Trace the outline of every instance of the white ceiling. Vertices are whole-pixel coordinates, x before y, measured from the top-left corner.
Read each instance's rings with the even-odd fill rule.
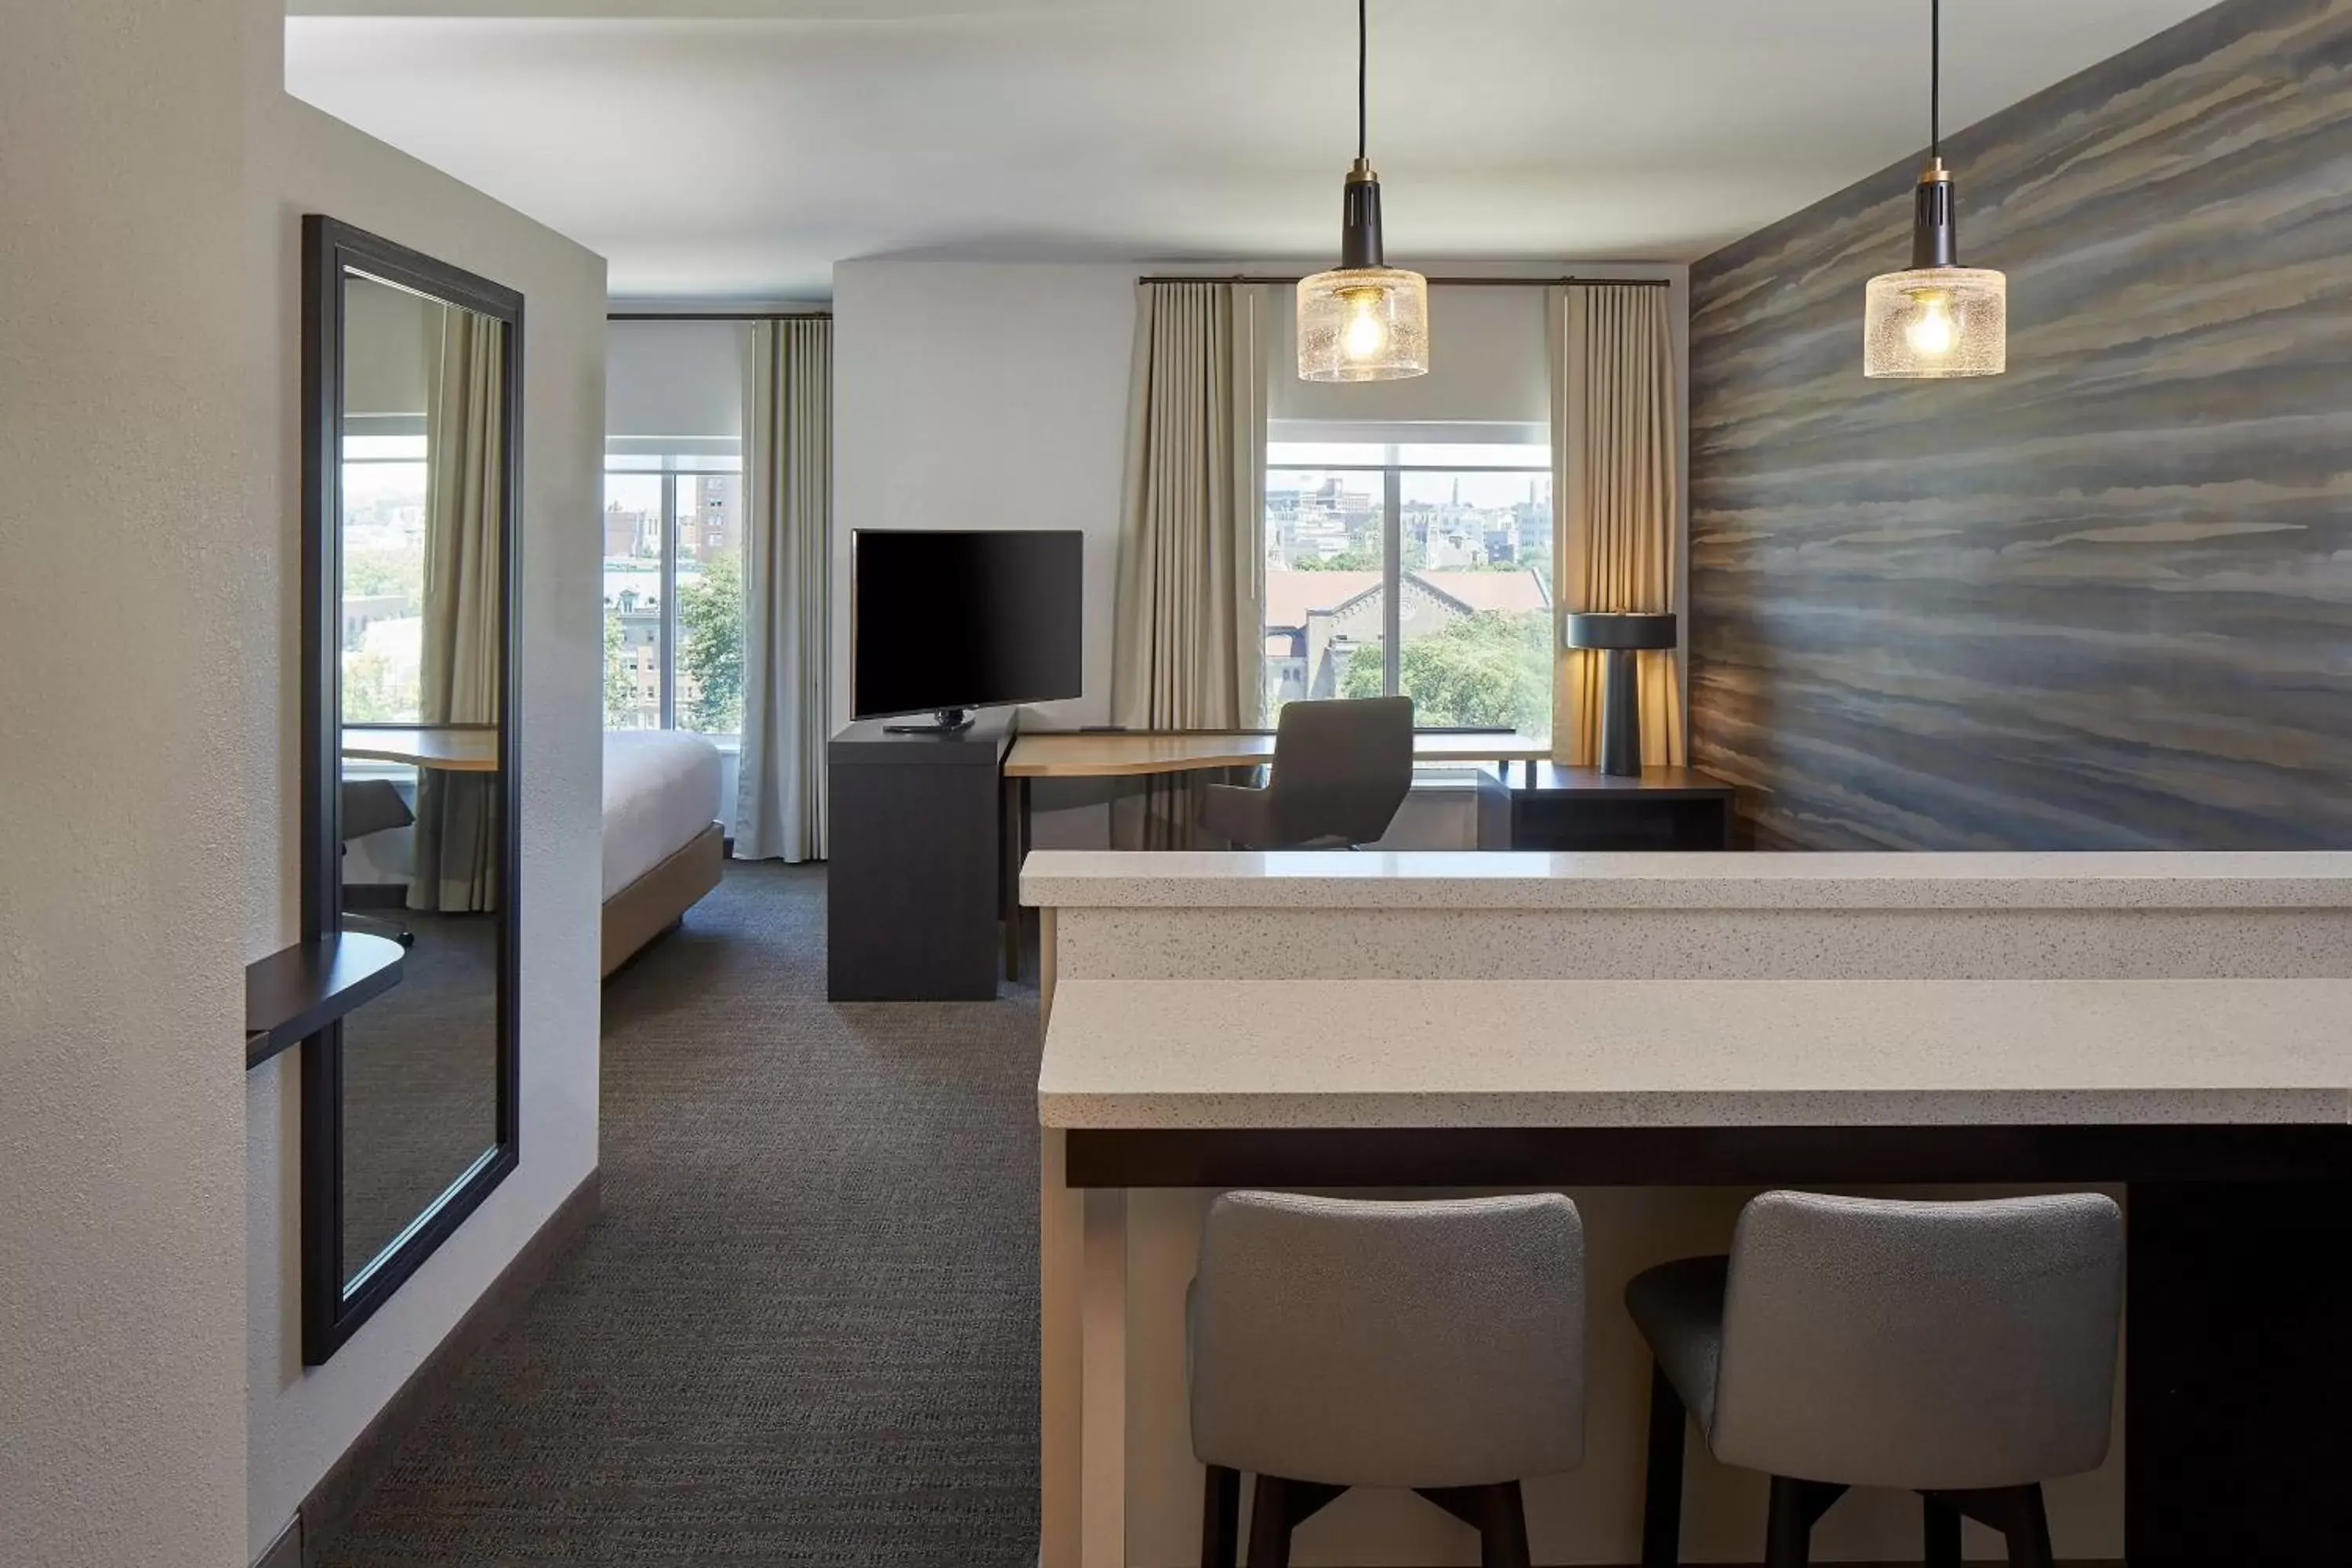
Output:
[[[836,259],[905,253],[998,258],[1318,260],[1336,246],[1339,184],[1353,150],[1353,6],[1340,0],[295,0],[286,44],[289,90],[604,253],[616,297],[822,299]],[[1925,143],[1927,0],[1372,0],[1372,157],[1382,176],[1392,259],[1689,259],[1918,150]],[[1947,129],[1980,118],[2202,9],[2206,0],[1952,0],[1945,16]]]

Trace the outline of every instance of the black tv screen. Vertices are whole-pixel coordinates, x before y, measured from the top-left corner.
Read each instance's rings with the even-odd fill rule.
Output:
[[[858,719],[1076,698],[1082,689],[1082,534],[1076,531],[922,531],[858,530],[853,531],[853,710]]]

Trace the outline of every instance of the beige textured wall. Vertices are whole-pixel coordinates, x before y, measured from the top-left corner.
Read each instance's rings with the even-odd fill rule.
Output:
[[[270,453],[253,430],[263,360],[259,153],[277,86],[278,13],[257,1],[77,0],[9,6],[0,27],[0,1563],[231,1568],[245,1561],[240,1162],[248,721],[272,682],[276,521],[266,509]]]
[[[255,919],[282,943],[296,931],[299,618],[299,220],[320,210],[506,284],[524,293],[523,516],[520,623],[522,1114],[521,1164],[326,1366],[305,1371],[299,1358],[298,1056],[287,1055],[251,1074],[247,1089],[246,1213],[249,1474],[245,1516],[252,1552],[264,1547],[339,1455],[597,1161],[601,783],[600,492],[604,408],[604,264],[600,257],[349,126],[280,93],[277,124],[279,158],[265,271],[271,298],[271,371],[265,440],[279,496],[264,542],[246,568],[270,584],[252,639],[278,662],[247,743],[257,796]]]

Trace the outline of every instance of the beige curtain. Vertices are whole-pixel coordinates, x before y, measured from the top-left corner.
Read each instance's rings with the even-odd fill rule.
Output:
[[[1232,729],[1256,725],[1262,707],[1265,456],[1268,310],[1262,289],[1228,283],[1185,281],[1139,285],[1125,467],[1124,507],[1114,631],[1111,720],[1135,729]],[[1194,841],[1192,779],[1178,775],[1150,782],[1114,806],[1113,842],[1125,847],[1180,847]]]
[[[814,318],[749,323],[746,348],[744,713],[734,829],[736,857],[800,862],[825,858],[827,837],[824,763],[829,713],[829,619],[827,544],[831,500],[832,320]]]
[[[443,307],[427,365],[425,540],[420,659],[420,721],[426,725],[497,725],[500,721],[503,633],[503,323],[455,306]],[[485,911],[496,908],[500,780],[497,774],[427,769],[418,773],[414,866],[407,905],[418,910]]]
[[[1559,627],[1569,611],[1678,612],[1681,572],[1680,456],[1682,413],[1674,351],[1669,289],[1568,285],[1549,289],[1556,605],[1553,740],[1555,760],[1573,765],[1597,764],[1602,711],[1603,655],[1559,647]],[[1675,651],[1639,654],[1643,760],[1648,764],[1683,764],[1686,752],[1679,668]]]

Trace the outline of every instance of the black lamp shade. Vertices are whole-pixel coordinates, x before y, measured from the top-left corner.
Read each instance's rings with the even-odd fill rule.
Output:
[[[1563,635],[1564,646],[1573,648],[1604,650],[1657,650],[1673,648],[1677,645],[1678,617],[1672,613],[1629,613],[1585,612],[1568,614]]]

